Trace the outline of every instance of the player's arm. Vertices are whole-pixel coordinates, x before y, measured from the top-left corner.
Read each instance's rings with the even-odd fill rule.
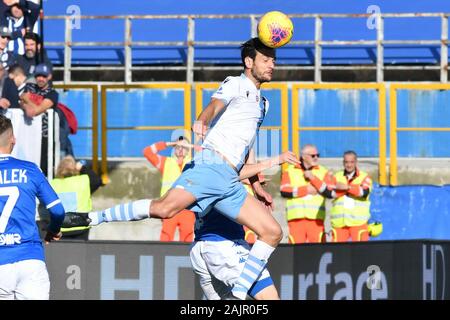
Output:
[[[264,190],[260,183],[258,175],[256,175],[260,172],[257,172],[257,173],[253,175],[248,177],[251,186],[258,200],[260,200],[266,207],[272,209],[270,210],[274,210],[273,198],[272,197],[269,193]],[[245,163],[251,165],[256,163],[256,159],[254,149],[250,149],[249,154]]]
[[[207,128],[210,124],[224,109],[233,99],[239,95],[239,84],[237,80],[232,77],[228,77],[228,78],[224,80],[218,90],[213,94],[209,103],[205,109],[201,113],[195,122],[192,129],[196,136],[203,139],[206,134]]]
[[[59,240],[62,236],[60,229],[64,219],[65,213],[64,207],[59,199],[52,203],[46,206],[46,207],[50,213],[50,224],[48,225],[47,232],[44,239],[46,243]]]
[[[290,151],[287,151],[281,154],[257,163],[245,163],[240,172],[240,179],[242,180],[258,174],[267,169],[269,169],[277,165],[280,165],[287,162],[294,165],[299,164],[299,160],[294,153]]]
[[[198,136],[203,139],[205,137],[208,126],[211,122],[218,114],[222,112],[226,105],[226,103],[224,100],[216,98],[211,98],[211,100],[207,107],[205,108],[194,123],[192,129],[194,133]]]

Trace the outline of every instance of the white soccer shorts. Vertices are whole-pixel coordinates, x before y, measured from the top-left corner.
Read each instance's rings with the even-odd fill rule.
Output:
[[[50,282],[49,277],[45,263],[41,260],[31,259],[3,265],[0,265],[0,300],[49,300]]]
[[[199,275],[201,287],[205,295],[208,300],[217,300],[224,299],[229,293],[232,287],[239,277],[243,269],[251,247],[243,240],[236,242],[228,240],[222,241],[200,241],[194,242],[191,248],[190,253],[191,262],[194,272]],[[265,267],[256,282],[262,281],[270,277],[269,271]],[[252,292],[254,296],[265,287],[261,287],[258,292]]]

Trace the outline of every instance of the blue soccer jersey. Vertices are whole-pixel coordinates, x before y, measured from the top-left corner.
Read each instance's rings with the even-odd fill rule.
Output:
[[[195,230],[195,241],[199,241],[204,240],[212,241],[235,240],[244,239],[245,235],[243,226],[220,213],[220,212],[213,208],[211,211],[201,217],[198,213],[195,213],[196,217]]]
[[[44,261],[44,252],[37,225],[35,221],[36,211],[36,197],[49,209],[51,217],[51,223],[48,228],[53,232],[57,233],[64,218],[65,212],[58,197],[39,168],[34,163],[17,159],[9,155],[0,155],[0,265],[30,259],[38,259]]]

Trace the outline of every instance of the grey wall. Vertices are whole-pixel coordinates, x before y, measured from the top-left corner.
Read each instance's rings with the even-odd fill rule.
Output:
[[[295,246],[281,245],[272,256],[268,266],[282,299],[450,299],[450,278],[446,271],[450,270],[450,242],[424,241],[377,241],[366,243],[328,244],[318,244]],[[188,254],[189,244],[168,244],[153,242],[127,242],[77,241],[67,242],[62,241],[46,246],[47,263],[51,280],[51,299],[142,299],[197,300],[202,298],[201,290],[191,269]]]

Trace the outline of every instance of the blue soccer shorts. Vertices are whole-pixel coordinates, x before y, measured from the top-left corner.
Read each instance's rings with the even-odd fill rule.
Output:
[[[239,179],[238,173],[224,160],[214,151],[206,149],[197,154],[193,161],[185,166],[184,171],[171,187],[174,188],[180,188],[189,192],[196,198],[196,202],[187,208],[188,209],[198,213],[207,212],[213,207],[229,218],[236,220],[242,206],[247,196],[247,192]]]

